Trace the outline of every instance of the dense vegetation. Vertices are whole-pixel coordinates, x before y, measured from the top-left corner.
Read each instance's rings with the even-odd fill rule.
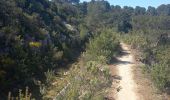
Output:
[[[44,92],[42,94],[42,86],[48,86],[55,75],[58,74],[60,68],[67,68],[67,64],[75,61],[83,51],[83,64],[72,69],[72,79],[70,76],[70,86],[64,97],[60,96],[57,98],[70,98],[75,99],[79,97],[86,99],[97,99],[92,96],[102,94],[100,98],[103,98],[103,94],[102,89],[109,86],[110,81],[107,68],[103,67],[110,61],[111,57],[119,54],[119,43],[118,38],[123,41],[132,44],[134,48],[139,49],[142,54],[140,60],[146,64],[145,69],[146,71],[151,73],[153,80],[160,90],[167,90],[170,86],[170,57],[168,56],[170,49],[170,5],[161,5],[157,8],[151,7],[145,8],[137,6],[136,8],[126,6],[122,8],[119,6],[110,5],[107,1],[101,0],[93,0],[90,2],[79,3],[79,0],[4,0],[0,0],[0,66],[0,92],[0,97],[6,99],[9,91],[11,91],[13,95],[17,95],[19,89],[24,89],[28,86],[31,93],[32,93],[34,98],[42,99]],[[86,94],[82,94],[79,92],[83,87]],[[18,97],[22,97],[20,92]],[[26,90],[28,93],[28,88]]]
[[[33,87],[35,90],[40,90],[35,88],[38,81],[42,81],[44,83],[45,76],[44,72],[48,70],[55,70],[60,67],[66,66],[67,63],[71,61],[77,56],[78,56],[85,43],[87,35],[83,35],[80,39],[79,30],[78,26],[80,21],[79,18],[79,13],[76,7],[71,5],[70,3],[57,1],[51,2],[47,0],[1,0],[0,3],[1,7],[0,8],[1,12],[0,13],[0,40],[1,38],[0,47],[0,64],[1,62],[0,71],[0,91],[5,91],[0,94],[1,97],[5,97],[9,91],[17,93],[19,89],[25,88],[26,86],[30,87],[31,91]],[[33,91],[36,96],[40,93],[37,91]],[[69,25],[73,23],[73,26]]]
[[[103,30],[105,31],[101,31],[100,35],[95,37],[94,39],[90,40],[90,42],[87,46],[86,52],[82,55],[82,59],[80,63],[76,64],[71,70],[69,74],[70,74],[68,86],[65,92],[59,94],[56,98],[58,100],[69,100],[67,99],[73,100],[78,99],[78,98],[82,100],[103,100],[105,97],[107,93],[106,91],[109,86],[111,86],[111,77],[109,72],[109,68],[107,65],[108,61],[113,57],[112,55],[117,56],[115,55],[119,54],[119,43],[111,31]]]

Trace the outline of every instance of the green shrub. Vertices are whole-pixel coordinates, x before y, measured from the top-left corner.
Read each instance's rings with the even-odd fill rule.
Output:
[[[165,63],[160,63],[162,64],[156,64],[152,66],[151,74],[153,79],[155,82],[155,84],[158,88],[162,90],[166,88],[166,87],[170,82],[170,72],[169,74],[170,70],[169,66]]]
[[[117,39],[116,38],[115,36],[114,38],[113,32],[112,32],[105,30],[103,31],[102,31],[100,35],[95,37],[95,38],[90,40],[89,44],[87,45],[87,49],[85,53],[85,60],[88,61],[92,61],[90,60],[95,61],[108,62],[111,58],[112,57],[116,55],[117,53],[118,55],[119,49],[119,43]]]

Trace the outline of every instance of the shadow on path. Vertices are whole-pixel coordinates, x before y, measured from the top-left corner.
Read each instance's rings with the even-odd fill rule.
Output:
[[[113,65],[126,64],[135,64],[129,61],[124,61],[114,58],[112,58],[109,63],[110,65],[115,64]]]

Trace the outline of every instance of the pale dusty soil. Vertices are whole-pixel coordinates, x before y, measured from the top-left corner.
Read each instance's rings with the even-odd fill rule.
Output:
[[[132,55],[130,50],[129,49],[128,45],[122,43],[121,46],[122,46],[123,54],[122,56],[117,58],[118,59],[118,63],[117,63],[112,66],[110,66],[111,73],[113,78],[114,78],[113,80],[112,87],[111,91],[108,97],[111,100],[115,100],[113,99],[120,100],[138,100],[137,92],[136,88],[137,86],[133,78],[133,72],[132,70],[135,63],[134,58]],[[116,68],[116,72],[115,70]]]
[[[119,89],[117,94],[115,98],[117,99],[115,100],[137,100],[139,99],[136,93],[137,92],[136,89],[137,86],[133,78],[133,76],[132,67],[133,67],[135,63],[134,58],[132,55],[130,50],[129,49],[128,45],[124,44],[121,44],[124,54],[124,55],[118,58],[119,62],[116,66],[117,66],[118,70],[118,74],[121,78],[119,85],[119,88],[121,89]]]
[[[146,74],[142,73],[142,71],[141,64],[137,63],[135,59],[135,54],[136,52],[130,49],[130,46],[123,43],[121,43],[122,48],[123,52],[124,52],[122,56],[118,57],[117,56],[118,62],[118,63],[111,65],[110,66],[111,76],[112,74],[113,79],[112,86],[109,93],[108,98],[110,100],[170,100],[170,99],[163,94],[159,94],[158,92],[152,83],[150,79]]]

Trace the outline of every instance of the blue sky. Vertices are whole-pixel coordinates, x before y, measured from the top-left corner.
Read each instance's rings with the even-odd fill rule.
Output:
[[[119,5],[123,7],[124,6],[130,6],[134,7],[138,6],[145,7],[152,6],[156,7],[162,4],[170,4],[170,0],[106,0],[109,1],[111,5]],[[80,0],[81,2],[84,1],[92,1],[90,0]]]

